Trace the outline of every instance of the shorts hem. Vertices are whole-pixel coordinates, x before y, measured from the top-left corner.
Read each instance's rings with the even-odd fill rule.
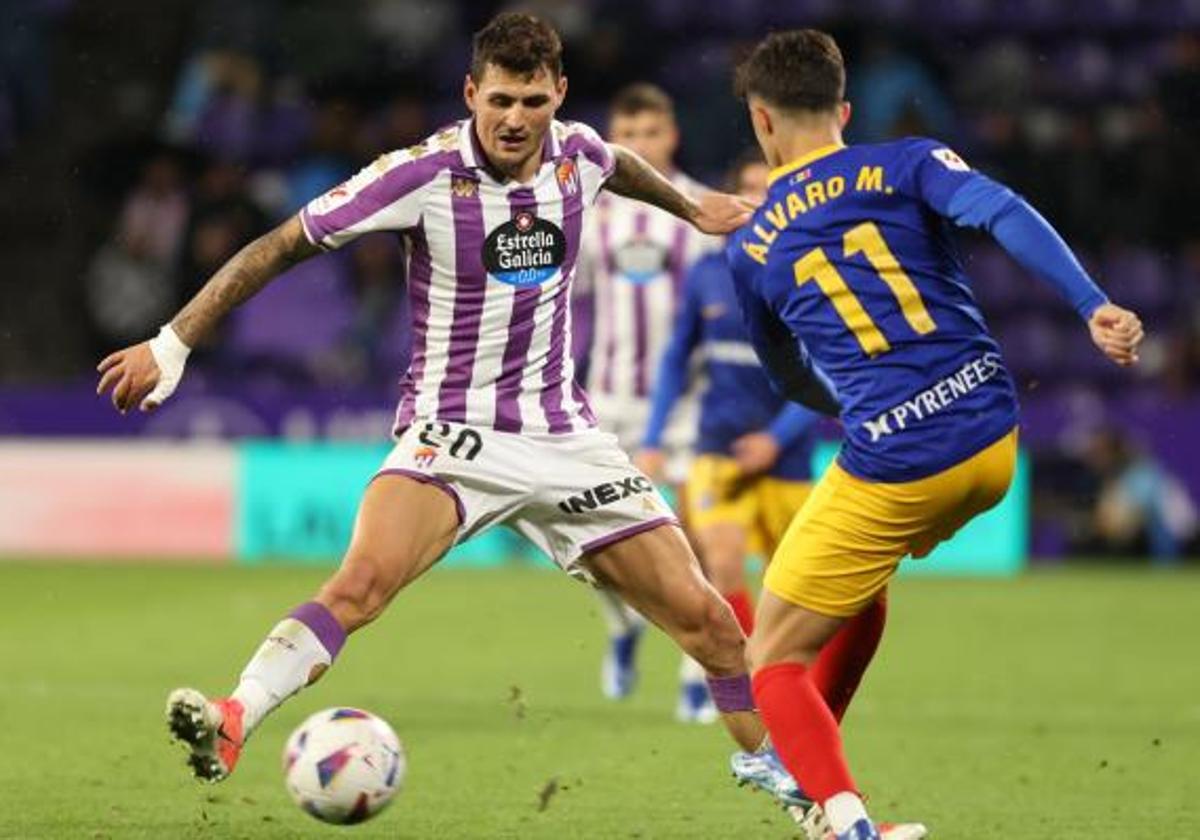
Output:
[[[465,507],[457,491],[444,479],[415,470],[398,467],[387,467],[377,471],[371,480],[383,475],[399,475],[436,487],[448,495],[454,503],[458,520],[458,527],[462,528],[466,521],[466,514]]]
[[[762,588],[779,598],[791,604],[829,618],[849,619],[855,616],[879,597],[879,593],[887,589],[886,584],[878,591],[862,601],[859,606],[841,606],[833,607],[826,603],[818,603],[802,596],[798,597],[793,593],[781,591],[778,587],[772,586],[765,580]]]
[[[640,534],[663,525],[674,525],[678,527],[679,523],[676,517],[670,516],[664,516],[627,526],[594,539],[582,545],[580,549],[579,557]]]
[[[834,462],[851,476],[865,482],[880,484],[906,484],[932,477],[964,463],[1002,440],[1019,429],[1019,423],[1014,422],[1004,427],[1003,431],[993,436],[989,436],[980,441],[975,441],[963,452],[957,454],[952,460],[935,462],[931,465],[922,463],[918,468],[890,473],[885,477],[869,475],[867,470],[859,470],[856,464],[848,463],[844,449],[837,454]],[[857,460],[856,456],[850,460]]]

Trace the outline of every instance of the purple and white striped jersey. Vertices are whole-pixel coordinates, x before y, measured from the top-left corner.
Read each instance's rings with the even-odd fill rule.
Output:
[[[458,422],[511,432],[563,434],[596,424],[583,391],[575,383],[570,351],[570,289],[574,277],[585,213],[616,165],[612,151],[590,126],[554,121],[544,143],[541,166],[531,182],[498,181],[487,168],[470,120],[464,120],[405,150],[387,153],[345,183],[310,202],[299,214],[307,238],[322,249],[336,248],[369,231],[402,231],[406,243],[413,328],[412,360],[403,380],[396,422],[397,434],[418,419]]]
[[[686,271],[702,256],[721,247],[720,239],[699,233],[694,227],[661,209],[607,192],[599,198],[584,233],[581,279],[593,296],[593,324],[587,392],[607,402],[623,405],[648,400],[652,394],[657,368],[672,331],[677,303],[681,299]],[[678,171],[669,179],[681,191],[694,196],[708,189]]]

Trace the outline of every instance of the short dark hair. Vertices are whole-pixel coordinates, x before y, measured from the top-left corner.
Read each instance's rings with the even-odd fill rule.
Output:
[[[530,14],[509,12],[495,16],[485,27],[474,34],[470,76],[477,81],[481,78],[488,64],[493,64],[510,72],[522,74],[528,78],[544,67],[556,80],[562,76],[562,44],[559,35],[548,23]]]
[[[674,116],[674,102],[666,91],[656,85],[646,82],[638,82],[626,86],[618,91],[611,101],[610,110],[610,117],[623,116],[633,116],[645,112],[654,112]]]
[[[757,45],[751,53],[738,67],[735,74],[735,92],[739,98],[758,97],[783,110],[819,112],[831,110],[843,101],[845,89],[845,69],[841,53],[834,39],[825,32],[812,29],[803,29],[770,34]]]

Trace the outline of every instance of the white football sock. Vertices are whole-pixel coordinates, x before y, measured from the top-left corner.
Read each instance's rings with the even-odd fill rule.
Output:
[[[835,834],[841,834],[847,831],[857,822],[868,817],[863,801],[856,793],[845,791],[834,795],[823,803],[823,809],[830,826]]]
[[[602,616],[605,621],[610,637],[615,637],[625,635],[635,629],[639,629],[645,625],[645,619],[632,608],[627,605],[617,594],[605,589],[597,589],[596,593],[600,603]]]
[[[306,685],[325,668],[332,664],[332,656],[315,633],[303,622],[289,616],[277,624],[247,664],[241,675],[239,684],[231,696],[243,705],[245,734],[249,734],[267,714]]]

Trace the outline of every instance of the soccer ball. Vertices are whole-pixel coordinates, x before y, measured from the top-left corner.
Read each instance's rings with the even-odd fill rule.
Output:
[[[394,731],[385,721],[365,711],[353,708],[331,708],[316,713],[304,721],[289,737],[283,755],[283,766],[286,786],[294,801],[305,811],[321,821],[336,824],[355,824],[370,818],[385,808],[400,789],[406,770],[406,761],[402,746]]]

